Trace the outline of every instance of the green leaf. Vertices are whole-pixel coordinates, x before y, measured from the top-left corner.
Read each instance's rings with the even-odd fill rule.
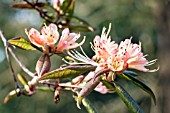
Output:
[[[115,92],[115,87],[112,86],[114,85],[110,82],[105,80],[102,80],[103,86],[104,84],[109,91],[110,92]]]
[[[9,100],[14,98],[17,97],[18,93],[19,95],[20,89],[19,88],[15,90],[13,90],[6,96],[4,100],[4,104],[6,104]]]
[[[80,25],[84,25],[82,26],[86,28],[90,31],[93,32],[95,29],[86,21],[76,16],[74,16],[73,15],[72,20],[74,20],[80,24]]]
[[[73,76],[77,76],[84,73],[91,71],[94,71],[96,68],[96,66],[88,65],[71,65],[73,66],[69,66],[57,69],[53,71],[46,73],[43,75],[42,76],[40,79],[40,80],[51,79],[65,78]]]
[[[17,77],[19,81],[20,81],[22,85],[28,85],[26,78],[20,74],[17,74]]]
[[[61,4],[60,8],[61,12],[60,10],[61,15],[63,13],[68,16],[72,16],[74,12],[75,1],[73,0],[66,0]]]
[[[156,104],[156,98],[153,92],[144,82],[129,74],[124,75],[126,74],[120,74],[119,76],[133,82],[134,84],[141,88],[146,92],[150,94],[150,95],[153,99],[155,104]]]
[[[83,98],[82,103],[88,112],[89,113],[97,113],[96,109],[95,108],[87,98]]]
[[[18,38],[13,38],[7,41],[9,42],[9,43],[15,46],[25,50],[36,50],[31,44],[31,43],[22,37],[16,37]]]
[[[71,29],[73,31],[86,32],[93,32],[95,30],[91,27],[87,26],[76,26],[70,25],[68,26],[70,30]]]
[[[126,70],[122,73],[126,74],[124,75],[128,74],[134,76],[138,76],[138,74],[133,71]]]
[[[116,83],[114,83],[115,89],[116,87],[116,92],[123,101],[127,106],[131,113],[144,113],[142,109],[140,107],[128,93],[125,89]]]

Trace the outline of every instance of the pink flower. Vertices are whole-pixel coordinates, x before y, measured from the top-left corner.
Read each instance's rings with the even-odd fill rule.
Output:
[[[51,24],[47,27],[48,26],[44,26],[41,30],[41,32],[44,38],[44,40],[48,46],[53,47],[56,42],[57,42],[59,38],[59,34],[57,26],[55,24]]]
[[[92,58],[95,60],[95,58],[100,60],[97,60],[97,63],[98,61],[100,67],[107,68],[114,72],[121,73],[125,70],[129,68],[135,69],[141,71],[142,71],[146,72],[151,71],[145,67],[153,64],[157,61],[156,60],[148,61],[143,54],[141,50],[141,45],[140,41],[139,44],[133,44],[131,41],[132,38],[128,39],[124,40],[126,41],[121,41],[120,45],[118,47],[118,44],[114,42],[116,41],[111,41],[111,39],[108,35],[110,30],[110,25],[107,33],[105,33],[105,29],[106,30],[104,27],[101,36],[96,36],[94,39],[94,45],[92,45],[92,49],[94,50],[95,54],[96,55]]]
[[[28,36],[32,44],[33,43],[35,46],[40,47],[41,47],[45,49],[44,47],[47,46],[53,48],[55,43],[58,41],[59,35],[58,29],[56,25],[55,24],[51,24],[48,26],[43,26],[41,30],[41,35],[36,29],[32,28],[30,29],[28,33],[26,30],[26,33]]]
[[[141,45],[140,41],[139,44],[135,44],[131,43],[131,40],[132,38],[129,39],[126,39],[124,42],[122,41],[119,46],[119,54],[124,54],[125,57],[126,55],[125,61],[128,65],[128,68],[132,68],[138,70],[146,72],[150,70],[145,68],[145,67],[148,62],[143,54],[141,50]]]
[[[85,39],[85,37],[82,42],[79,43],[75,42],[79,39],[80,35],[81,34],[71,33],[70,32],[68,28],[66,28],[62,31],[62,35],[58,44],[57,47],[56,51],[60,52],[64,50],[67,50],[75,48],[82,45],[84,43]]]
[[[92,48],[95,53],[94,59],[95,57],[100,59],[100,62],[104,62],[102,63],[106,62],[109,57],[117,52],[118,44],[115,43],[115,41],[111,41],[111,37],[109,35],[108,37],[111,27],[111,25],[109,25],[109,29],[108,29],[107,33],[105,32],[106,28],[103,28],[101,36],[97,36],[95,37],[93,43],[94,41],[94,45],[92,45]]]
[[[128,64],[127,64],[125,59],[126,57],[124,55],[120,54],[114,54],[116,55],[111,55],[107,60],[107,65],[109,69],[115,72],[119,72],[120,73],[124,71],[126,68],[127,70]]]

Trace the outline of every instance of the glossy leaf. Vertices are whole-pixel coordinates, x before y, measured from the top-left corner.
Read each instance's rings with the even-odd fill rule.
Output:
[[[13,90],[6,96],[4,100],[4,104],[5,104],[10,100],[16,97],[17,97],[18,93],[19,95],[20,89],[19,88],[15,90]]]
[[[118,84],[116,83],[114,83],[115,89],[116,87],[116,92],[123,101],[127,106],[131,113],[144,113],[142,109],[140,107],[128,93],[125,89]]]
[[[153,99],[155,104],[156,104],[156,98],[153,92],[144,82],[129,74],[125,74],[127,75],[123,74],[118,75],[121,76],[121,77],[133,82],[134,84],[141,88],[146,92],[150,94]]]
[[[124,75],[128,74],[134,76],[138,76],[138,74],[133,71],[126,70],[122,73],[126,74]]]
[[[97,113],[96,109],[95,108],[87,98],[83,98],[82,103],[88,112],[89,113]]]
[[[9,43],[15,46],[25,50],[35,50],[35,49],[31,44],[31,43],[22,37],[16,37],[18,38],[13,38],[7,41],[9,42]]]
[[[84,73],[91,71],[94,71],[96,67],[97,66],[85,65],[71,65],[73,66],[69,66],[57,69],[53,71],[46,73],[43,75],[42,76],[40,79],[40,80],[51,79],[66,78],[66,77],[77,76]]]

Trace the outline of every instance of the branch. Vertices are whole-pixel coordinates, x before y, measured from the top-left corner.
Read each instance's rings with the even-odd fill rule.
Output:
[[[52,21],[47,18],[52,18],[46,14],[48,13],[44,11],[39,7],[35,4],[33,4],[27,0],[22,0],[24,1],[28,4],[33,8],[38,11],[40,15],[42,18],[50,23],[54,23]],[[37,2],[36,1],[36,3],[37,3]]]
[[[24,71],[31,77],[33,78],[34,76],[34,72],[33,74],[30,70],[29,71],[23,63],[22,65],[22,63],[13,51],[11,47],[10,46],[10,45],[4,36],[1,30],[0,31],[0,36],[6,49],[10,52],[13,57],[22,69]]]
[[[19,86],[17,82],[16,76],[13,68],[9,57],[8,50],[9,49],[5,48],[6,55],[9,66],[11,70],[12,74],[15,84],[16,88],[20,87]]]
[[[58,84],[50,82],[44,81],[39,81],[39,83],[43,84],[52,85],[50,86],[55,86],[56,87],[57,86],[65,88],[83,88],[83,87],[76,85],[74,85],[66,83],[58,83]]]

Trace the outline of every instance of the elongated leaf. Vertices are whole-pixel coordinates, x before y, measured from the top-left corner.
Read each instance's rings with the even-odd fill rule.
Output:
[[[85,65],[77,65],[73,66],[74,65],[70,66],[69,66],[57,69],[53,71],[46,73],[43,75],[42,76],[40,79],[40,80],[51,79],[65,78],[67,77],[76,76],[90,71],[94,71],[96,67],[97,66]]]
[[[5,97],[4,101],[4,105],[5,104],[11,99],[15,98],[20,91],[20,89],[15,89],[17,90],[13,90]]]
[[[115,89],[116,87],[116,92],[123,101],[127,106],[131,113],[144,113],[142,109],[140,107],[128,93],[125,89],[116,83],[114,83]]]
[[[133,82],[134,84],[141,88],[146,92],[150,94],[150,95],[153,99],[155,104],[156,104],[156,98],[153,92],[144,82],[129,74],[125,74],[127,75],[123,74],[118,75],[121,76],[121,77]]]
[[[21,3],[12,5],[13,8],[17,8],[26,9],[33,9],[35,8],[30,5],[24,2],[25,3]],[[34,4],[36,3],[31,3],[39,7],[43,7],[47,4],[40,2],[38,3]]]
[[[7,41],[9,42],[9,43],[15,46],[25,50],[35,50],[35,49],[31,44],[31,43],[22,37],[16,37],[18,38],[13,38]]]
[[[26,78],[20,74],[17,74],[17,77],[19,81],[20,81],[22,85],[28,85]]]
[[[74,20],[80,24],[81,25],[83,25],[83,27],[88,28],[90,32],[91,31],[92,32],[96,30],[86,21],[76,16],[74,16],[73,15],[72,20]]]
[[[103,86],[104,84],[110,93],[111,93],[115,92],[115,88],[111,82],[104,80],[102,80]]]
[[[75,2],[74,0],[65,0],[60,7],[60,8],[62,11],[60,12],[62,12],[68,16],[72,16],[73,15]]]
[[[97,113],[96,109],[95,108],[87,98],[83,98],[82,103],[88,112],[89,113]]]
[[[125,75],[128,74],[134,76],[138,76],[138,74],[132,71],[126,70],[123,72]]]
[[[21,8],[32,9],[34,8],[30,5],[26,3],[20,3],[18,4],[13,4],[12,7],[15,8]]]
[[[93,32],[94,31],[92,27],[88,26],[76,26],[71,25],[67,26],[70,27],[68,28],[74,31],[78,31],[81,32],[79,31],[86,32]]]

